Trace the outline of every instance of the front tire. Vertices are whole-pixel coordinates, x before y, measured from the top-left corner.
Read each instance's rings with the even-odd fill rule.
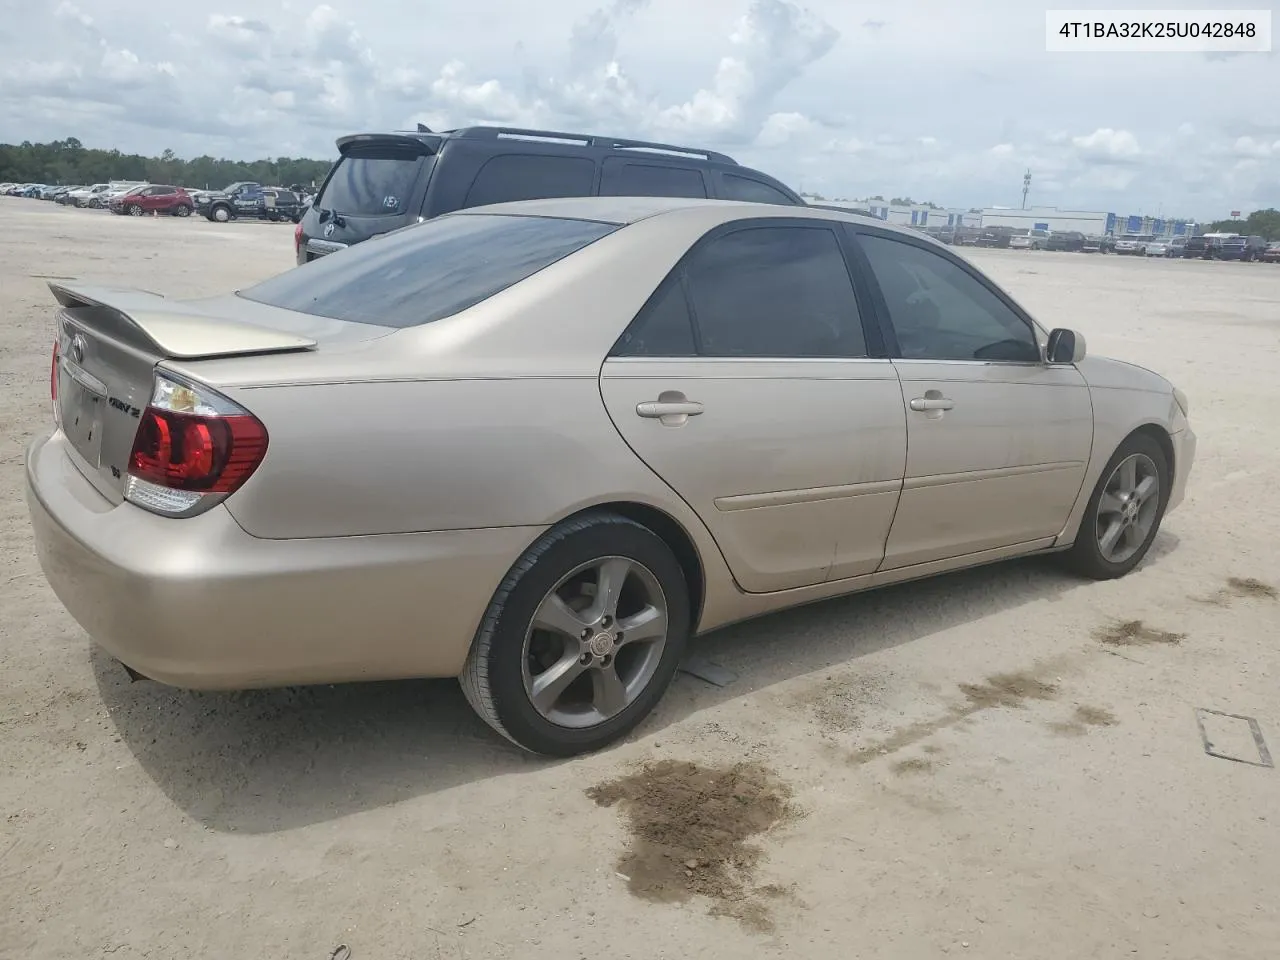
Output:
[[[231,218],[231,212],[226,206],[216,206],[210,212],[208,216],[211,221],[222,223],[228,222]]]
[[[143,213],[143,208],[139,205],[133,204],[128,207],[127,212],[129,216],[140,217]]]
[[[192,208],[184,204],[176,207],[175,211],[175,215],[182,218],[186,218],[190,216],[192,212]]]
[[[628,733],[650,713],[674,677],[691,630],[690,595],[682,568],[667,544],[648,528],[616,514],[591,513],[552,529],[525,552],[498,588],[477,634],[459,682],[469,703],[491,727],[524,749],[544,755],[563,757],[598,750]]]
[[[1157,534],[1165,512],[1172,483],[1171,465],[1161,445],[1148,434],[1138,433],[1127,438],[1108,461],[1090,498],[1073,546],[1065,555],[1066,564],[1077,573],[1089,579],[1106,580],[1124,576],[1141,562]]]

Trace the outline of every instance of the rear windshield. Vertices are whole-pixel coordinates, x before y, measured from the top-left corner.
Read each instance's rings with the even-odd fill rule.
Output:
[[[350,154],[340,159],[323,191],[317,207],[334,211],[340,214],[360,217],[399,216],[407,212],[407,205],[425,165],[434,163],[434,157],[427,157],[408,151],[383,150],[376,153],[360,153]]]
[[[456,314],[525,279],[617,229],[617,225],[584,220],[504,215],[448,215],[368,240],[338,253],[330,254],[238,292],[241,297],[285,309],[339,320],[402,328],[420,325]]]

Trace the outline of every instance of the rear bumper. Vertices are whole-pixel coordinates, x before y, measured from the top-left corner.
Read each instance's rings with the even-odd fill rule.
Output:
[[[194,518],[177,520],[156,516],[126,503],[114,507],[91,486],[66,455],[62,433],[33,442],[27,453],[28,503],[40,565],[58,598],[94,641],[137,672],[170,685],[192,688],[240,688],[409,677],[448,677],[460,673],[476,629],[496,587],[539,528],[511,528],[300,540],[264,540],[247,535],[222,505]]]

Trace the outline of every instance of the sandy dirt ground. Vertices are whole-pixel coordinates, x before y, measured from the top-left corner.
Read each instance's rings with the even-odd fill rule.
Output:
[[[91,645],[44,584],[33,555],[23,491],[23,446],[49,427],[50,277],[82,277],[185,295],[217,293],[292,266],[290,226],[124,218],[0,198],[0,862],[0,956],[19,958],[255,958],[324,960],[345,943],[353,960],[804,957],[811,958],[1274,958],[1280,941],[1280,773],[1205,755],[1196,708],[1253,717],[1273,754],[1280,754],[1278,450],[1280,267],[1007,251],[971,255],[1047,323],[1082,328],[1091,350],[1153,366],[1186,389],[1201,447],[1186,504],[1170,516],[1146,563],[1122,582],[1081,583],[1044,560],[1015,562],[776,615],[705,638],[698,649],[738,677],[723,688],[683,675],[637,734],[614,750],[565,763],[530,759],[497,739],[469,712],[454,682],[419,682],[203,695],[137,683]],[[1246,727],[1209,715],[1210,736],[1225,750],[1255,751]]]

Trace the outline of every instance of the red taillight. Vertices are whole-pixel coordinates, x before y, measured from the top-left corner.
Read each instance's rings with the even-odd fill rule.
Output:
[[[129,462],[129,476],[169,489],[200,493],[229,494],[243,484],[263,460],[267,445],[267,432],[253,415],[208,416],[170,411],[150,406],[143,413]]]
[[[210,507],[241,487],[264,460],[269,438],[264,424],[241,406],[206,387],[179,380],[168,374],[157,373],[151,401],[141,416],[129,460],[125,497],[131,502],[150,511],[171,516],[190,516]]]
[[[294,235],[295,245],[295,255],[299,250],[302,243],[302,224],[300,222],[295,225]]]

